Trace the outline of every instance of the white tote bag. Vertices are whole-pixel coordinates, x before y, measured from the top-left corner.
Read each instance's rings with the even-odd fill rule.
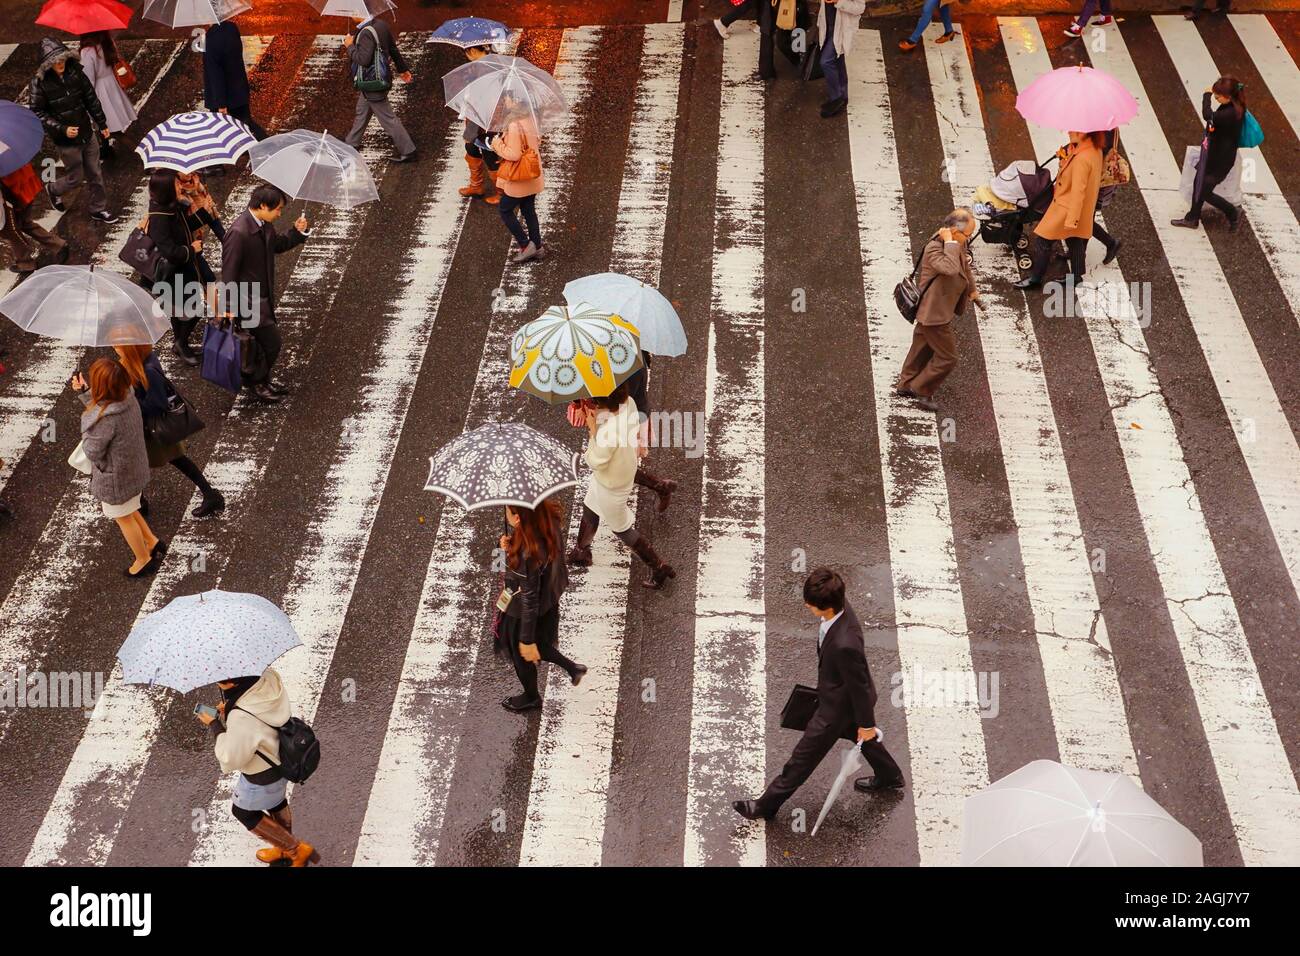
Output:
[[[79,442],[71,454],[68,459],[68,464],[78,471],[86,475],[91,475],[91,463],[83,448],[83,443]]]
[[[1242,199],[1241,181],[1242,167],[1242,157],[1239,149],[1234,165],[1225,179],[1214,188],[1214,193],[1235,206],[1241,205]],[[1180,186],[1180,194],[1187,203],[1191,203],[1194,184],[1200,152],[1200,146],[1187,146],[1183,165]]]

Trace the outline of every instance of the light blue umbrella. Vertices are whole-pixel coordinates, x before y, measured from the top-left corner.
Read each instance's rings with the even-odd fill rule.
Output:
[[[505,43],[508,38],[508,27],[497,21],[480,17],[464,17],[450,20],[441,25],[430,37],[428,43],[446,43],[463,49],[480,46],[494,46]]]
[[[618,315],[638,329],[641,349],[652,354],[672,357],[684,354],[687,349],[687,338],[679,316],[669,300],[653,287],[631,277],[610,272],[587,276],[571,281],[564,287],[564,295],[571,307],[583,301],[602,311]]]

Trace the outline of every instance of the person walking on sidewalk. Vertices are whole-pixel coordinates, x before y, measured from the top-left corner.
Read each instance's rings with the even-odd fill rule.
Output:
[[[510,120],[504,133],[492,139],[488,145],[503,162],[498,170],[497,183],[504,194],[499,203],[500,216],[520,247],[511,260],[517,264],[546,255],[535,205],[537,195],[545,188],[540,153],[541,140],[536,125],[529,116]],[[523,217],[528,232],[520,225],[519,216]]]
[[[544,499],[535,509],[506,507],[505,512],[509,533],[501,536],[499,544],[506,558],[496,631],[496,650],[508,652],[523,689],[523,694],[503,699],[500,704],[508,710],[519,712],[537,708],[542,704],[538,688],[538,662],[542,660],[562,666],[574,686],[578,685],[588,669],[567,658],[558,648],[560,600],[568,580],[563,554],[562,512],[557,498]]]
[[[92,365],[87,379],[77,372],[72,379],[72,386],[86,407],[81,417],[81,449],[90,466],[90,492],[100,502],[104,515],[116,521],[135,558],[133,564],[123,572],[130,578],[147,577],[158,571],[167,547],[151,530],[140,511],[142,494],[151,476],[139,404],[131,394],[130,380],[124,367],[113,359],[101,358]]]
[[[45,229],[37,222],[34,209],[35,200],[43,191],[40,181],[31,163],[27,163],[8,175],[0,178],[0,200],[4,205],[3,215],[4,223],[0,230],[0,235],[10,247],[13,257],[10,270],[21,275],[35,271],[38,265],[37,258],[28,244],[28,239],[44,248],[59,263],[67,262],[69,250],[67,241]]]
[[[258,861],[273,865],[301,867],[320,862],[319,851],[293,834],[292,812],[287,799],[287,782],[279,766],[280,753],[278,728],[290,720],[292,713],[291,703],[278,672],[268,666],[261,676],[244,676],[218,681],[223,696],[217,707],[218,717],[198,713],[198,719],[208,727],[214,736],[214,751],[223,773],[240,772],[232,799],[232,814],[252,833],[271,846],[256,852]]]
[[[865,0],[822,0],[818,14],[817,29],[821,44],[821,62],[829,99],[821,105],[821,116],[825,118],[833,117],[845,109],[848,99],[848,87],[846,65],[846,55],[850,50],[859,24],[860,18],[866,7]]]
[[[498,157],[485,144],[496,134],[487,132],[467,117],[464,121],[463,139],[465,144],[466,160],[470,175],[469,183],[457,191],[464,196],[481,196],[487,204],[496,205],[500,202],[501,191],[497,181]],[[464,51],[467,58],[472,63],[492,51],[487,47],[470,47]]]
[[[935,43],[945,43],[951,41],[956,35],[950,12],[950,0],[924,0],[924,4],[913,33],[907,38],[899,42],[899,49],[905,52],[913,50],[920,44],[924,32],[931,22],[937,9],[940,15],[945,31],[941,36],[935,39]]]
[[[922,253],[917,283],[921,296],[914,325],[913,339],[895,388],[896,396],[914,399],[925,410],[938,411],[933,394],[957,365],[957,345],[951,322],[977,297],[969,243],[977,225],[971,210],[962,208],[950,213],[939,230],[929,238]]]
[[[120,362],[130,378],[135,397],[140,406],[150,469],[170,463],[196,486],[202,495],[202,502],[190,512],[194,518],[203,518],[223,510],[225,506],[224,497],[210,485],[199,466],[189,458],[183,442],[162,446],[150,438],[149,424],[169,414],[171,397],[176,396],[176,390],[163,371],[160,361],[149,344],[114,346]]]
[[[250,89],[244,57],[242,34],[232,18],[208,26],[205,34],[203,56],[205,107],[209,110],[226,114],[244,123],[258,141],[267,138],[267,131],[251,116]]]
[[[348,51],[354,82],[375,82],[377,89],[359,89],[354,124],[345,139],[348,145],[358,149],[371,116],[375,116],[394,144],[396,151],[391,160],[398,163],[414,161],[417,154],[416,146],[393,110],[387,98],[392,84],[392,70],[395,66],[402,83],[411,83],[412,76],[386,22],[373,14],[367,18],[354,18],[355,29],[345,37],[344,44]]]
[[[855,790],[870,792],[901,789],[905,782],[900,767],[885,748],[873,713],[878,697],[867,662],[861,625],[845,596],[845,584],[838,574],[825,566],[814,569],[804,582],[803,597],[807,609],[820,620],[817,642],[817,706],[789,760],[759,798],[734,801],[733,808],[746,819],[772,819],[784,803],[803,784],[840,738],[855,740],[875,774],[855,781]]]
[[[1202,112],[1206,125],[1194,182],[1191,208],[1185,216],[1171,221],[1172,225],[1194,229],[1199,227],[1202,207],[1206,202],[1222,212],[1228,219],[1231,231],[1237,231],[1242,217],[1242,210],[1215,193],[1216,187],[1226,179],[1236,162],[1242,127],[1246,113],[1243,83],[1231,76],[1223,76],[1203,93]]]
[[[117,223],[118,217],[107,209],[107,196],[100,163],[100,148],[96,130],[107,140],[110,135],[106,117],[93,85],[75,56],[60,41],[47,37],[40,42],[40,65],[29,86],[29,101],[32,112],[41,120],[65,167],[64,175],[44,187],[53,209],[62,212],[66,209],[61,197],[85,183],[91,219],[107,224]]]
[[[642,582],[646,588],[661,589],[667,580],[676,577],[675,569],[661,559],[648,539],[640,535],[634,527],[635,516],[628,504],[637,472],[640,422],[635,405],[624,382],[608,396],[586,399],[589,404],[585,411],[589,436],[585,459],[592,473],[585,498],[577,540],[568,555],[568,563],[578,566],[589,566],[592,562],[591,544],[602,520],[608,522],[611,531],[649,567],[652,577]]]
[[[280,351],[282,343],[275,312],[275,257],[303,243],[310,236],[308,220],[301,216],[287,234],[278,234],[273,225],[285,208],[287,196],[275,186],[263,183],[253,190],[246,211],[237,217],[226,230],[222,242],[222,281],[224,288],[239,288],[238,301],[252,300],[250,314],[238,316],[240,323],[251,335],[261,355],[260,366],[249,383],[257,400],[269,404],[278,403],[289,389],[273,379],[271,373]]]
[[[118,69],[127,70],[109,32],[101,31],[83,36],[80,41],[80,62],[96,93],[106,118],[106,125],[112,137],[125,132],[137,118],[137,113],[119,78]],[[117,143],[114,138],[107,138],[100,144],[102,160],[109,161],[115,159]]]

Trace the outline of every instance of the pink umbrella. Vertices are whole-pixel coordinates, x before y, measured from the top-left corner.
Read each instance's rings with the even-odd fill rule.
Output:
[[[1025,119],[1040,126],[1066,131],[1089,132],[1111,130],[1131,120],[1138,111],[1137,101],[1113,76],[1090,67],[1079,65],[1054,70],[1037,78],[1017,96],[1016,108]]]

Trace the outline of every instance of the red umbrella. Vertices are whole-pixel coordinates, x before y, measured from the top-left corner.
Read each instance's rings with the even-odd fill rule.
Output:
[[[133,14],[132,8],[114,0],[48,0],[35,23],[76,35],[82,35],[98,31],[119,30],[127,27]]]

